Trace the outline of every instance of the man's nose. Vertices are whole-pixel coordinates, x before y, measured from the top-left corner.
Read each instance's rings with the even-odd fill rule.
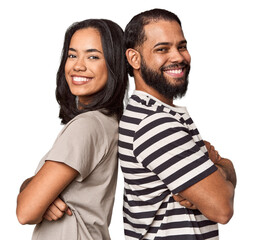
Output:
[[[169,54],[170,61],[173,63],[180,63],[184,61],[184,57],[181,52],[177,49],[172,49]]]

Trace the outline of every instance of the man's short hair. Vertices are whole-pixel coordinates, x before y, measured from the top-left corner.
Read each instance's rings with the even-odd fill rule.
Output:
[[[131,48],[135,48],[142,45],[143,43],[146,39],[145,37],[144,26],[148,24],[153,21],[154,22],[161,20],[174,21],[178,22],[181,27],[181,22],[179,18],[173,13],[164,9],[153,9],[141,13],[133,17],[126,27],[124,37],[126,49]],[[128,64],[128,72],[132,77],[133,75],[133,71],[132,67]]]

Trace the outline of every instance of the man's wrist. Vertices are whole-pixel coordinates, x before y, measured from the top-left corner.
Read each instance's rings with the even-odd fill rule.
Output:
[[[226,172],[222,166],[216,163],[215,165],[218,169],[219,171],[225,179],[226,181],[227,179],[227,173]]]

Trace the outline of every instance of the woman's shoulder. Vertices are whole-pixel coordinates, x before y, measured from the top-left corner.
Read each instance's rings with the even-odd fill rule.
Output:
[[[73,119],[72,121],[87,121],[103,124],[101,125],[112,124],[117,124],[117,120],[115,116],[109,116],[98,110],[93,110],[95,111],[90,111],[80,114]]]
[[[98,110],[93,110],[95,111],[91,111],[80,114],[71,120],[66,126],[67,129],[69,127],[74,128],[78,128],[80,131],[83,127],[87,132],[87,128],[91,129],[90,130],[94,129],[97,131],[105,131],[106,133],[109,131],[118,131],[118,122],[115,116],[108,116]]]

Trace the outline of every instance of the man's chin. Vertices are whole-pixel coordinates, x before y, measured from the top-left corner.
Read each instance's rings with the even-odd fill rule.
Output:
[[[186,81],[186,79],[184,78],[173,78],[173,81],[171,78],[170,80],[166,79],[168,84],[169,84],[173,87],[180,87],[184,85]]]

